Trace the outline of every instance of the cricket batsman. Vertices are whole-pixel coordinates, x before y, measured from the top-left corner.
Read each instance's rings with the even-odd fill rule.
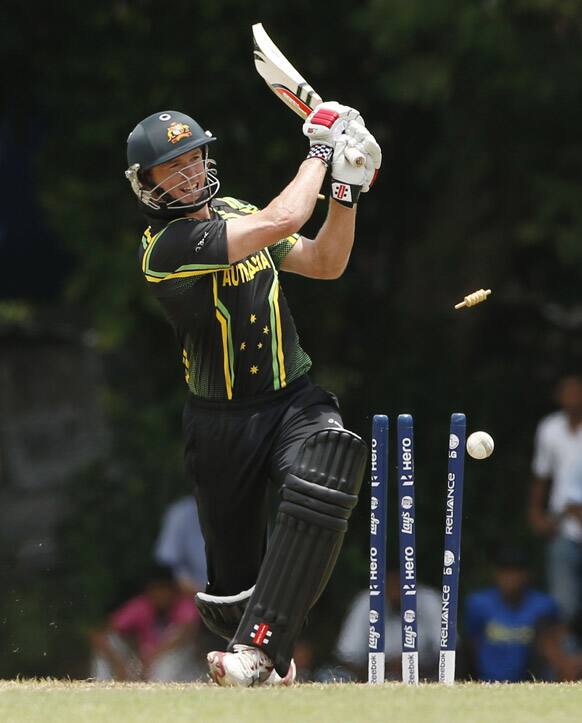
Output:
[[[183,418],[186,469],[196,497],[205,544],[208,572],[206,591],[196,595],[196,603],[207,626],[228,641],[227,652],[213,651],[207,655],[211,679],[221,686],[290,685],[296,676],[291,652],[308,613],[325,588],[333,571],[362,482],[366,463],[366,446],[358,436],[344,428],[336,397],[309,380],[311,360],[300,345],[295,324],[281,286],[280,272],[290,272],[316,279],[337,279],[344,273],[354,242],[358,195],[368,192],[381,164],[381,151],[357,110],[332,101],[319,105],[302,126],[310,147],[293,180],[261,210],[245,201],[218,194],[220,185],[214,160],[208,155],[217,138],[186,114],[172,110],[156,112],[140,122],[128,136],[126,176],[148,222],[139,247],[139,263],[148,287],[160,303],[176,334],[188,389]],[[328,168],[330,172],[330,199],[326,219],[313,240],[299,233],[312,214]],[[279,487],[281,500],[270,540],[267,536],[269,483]],[[366,162],[361,166],[351,165],[346,158],[346,148],[363,152]]]

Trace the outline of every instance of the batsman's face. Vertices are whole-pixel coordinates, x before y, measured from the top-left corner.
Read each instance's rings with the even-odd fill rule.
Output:
[[[161,200],[167,202],[169,196],[173,199],[179,200],[183,203],[188,204],[195,202],[198,198],[205,183],[205,176],[204,151],[201,147],[190,152],[181,155],[165,163],[153,167],[150,173],[155,189],[155,195]]]

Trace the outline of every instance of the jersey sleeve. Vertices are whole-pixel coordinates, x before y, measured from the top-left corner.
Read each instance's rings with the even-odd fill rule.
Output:
[[[295,233],[275,243],[268,247],[270,254],[277,269],[279,269],[283,261],[288,254],[300,238],[300,234]]]
[[[553,459],[551,447],[551,442],[547,423],[541,422],[538,426],[535,437],[532,467],[533,474],[541,478],[546,478],[551,477],[553,469]]]
[[[147,281],[156,284],[170,279],[199,276],[229,267],[226,231],[226,224],[224,220],[199,221],[192,219],[179,219],[172,222],[151,238],[144,252],[142,260],[142,269]]]

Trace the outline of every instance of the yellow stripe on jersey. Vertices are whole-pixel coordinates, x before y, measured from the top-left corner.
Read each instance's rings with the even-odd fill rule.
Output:
[[[155,283],[172,279],[189,277],[202,275],[229,268],[231,264],[200,264],[184,265],[171,272],[157,272],[150,268],[149,261],[153,250],[157,242],[169,226],[173,223],[183,219],[174,219],[167,224],[162,230],[152,237],[150,231],[151,227],[147,228],[143,238],[149,240],[142,261],[142,270],[148,282]]]
[[[286,386],[286,379],[285,362],[283,348],[283,342],[281,318],[279,303],[279,284],[277,276],[275,279],[275,289],[273,297],[276,323],[277,349],[277,353],[279,365],[279,371],[281,388]]]
[[[230,268],[229,264],[225,265],[211,265],[207,268],[189,271],[176,272],[158,276],[153,276],[146,273],[146,280],[152,283],[157,283],[175,278],[182,278],[203,275],[217,272],[215,271]]]
[[[213,290],[215,309],[215,314],[221,328],[221,332],[223,348],[223,364],[227,397],[230,401],[233,396],[234,373],[233,368],[232,336],[230,332],[230,320],[223,312],[228,313],[218,298],[218,291],[217,276],[215,272],[213,276]]]
[[[259,211],[258,207],[252,204],[244,202],[232,197],[222,197],[216,200],[218,201],[222,201],[230,207],[244,212],[245,213],[251,214],[255,213]],[[220,209],[215,208],[216,211],[220,213]]]

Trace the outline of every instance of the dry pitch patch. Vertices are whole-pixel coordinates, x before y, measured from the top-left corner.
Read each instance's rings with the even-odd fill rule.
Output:
[[[406,723],[508,722],[512,723],[531,722],[557,723],[580,720],[582,708],[582,683],[564,684],[524,684],[514,685],[466,683],[447,688],[432,684],[411,688],[395,683],[378,687],[352,684],[332,685],[300,685],[290,689],[222,689],[211,685],[157,684],[109,684],[41,680],[37,681],[0,681],[0,722],[5,723],[62,723],[66,722],[177,723],[184,721],[212,721],[246,723],[266,721],[275,723],[341,723],[348,721]]]

